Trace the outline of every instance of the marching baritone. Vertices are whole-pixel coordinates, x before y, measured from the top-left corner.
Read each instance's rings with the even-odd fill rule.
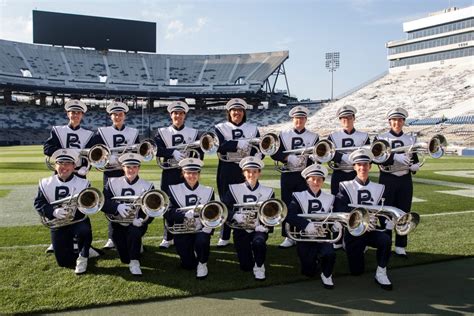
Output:
[[[412,173],[414,174],[419,170],[420,166],[418,157],[416,153],[392,153],[387,161],[381,165],[379,179],[379,183],[384,184],[386,189],[386,194],[385,205],[397,207],[405,212],[410,212],[413,195],[413,188]],[[390,131],[377,136],[376,139],[387,141],[392,149],[403,146],[407,146],[415,144],[415,140],[413,136],[404,133],[403,128],[405,121],[408,116],[408,112],[401,107],[390,110],[387,114],[390,127]],[[407,258],[406,248],[407,246],[407,235],[403,236],[396,234],[395,241],[395,254],[401,257]]]
[[[309,235],[316,235],[316,227],[310,220],[298,216],[298,214],[304,214],[327,213],[331,212],[335,196],[321,191],[324,181],[327,176],[328,172],[326,168],[319,164],[314,164],[302,170],[301,175],[308,185],[308,190],[293,193],[293,197],[288,210],[287,222],[291,225],[295,226],[299,231],[304,231]],[[322,272],[320,276],[324,288],[331,289],[335,286],[332,279],[332,273],[335,265],[336,255],[331,243],[325,242],[299,241],[296,246],[301,265],[301,273],[309,277],[314,277],[318,269],[318,255],[321,261],[321,268]],[[336,228],[342,230],[340,223]]]
[[[256,125],[247,122],[246,111],[248,105],[243,99],[235,98],[228,101],[226,105],[227,115],[227,122],[216,124],[215,131],[219,139],[219,144],[218,154],[222,157],[226,157],[227,161],[219,159],[216,179],[219,196],[222,198],[229,191],[229,185],[243,182],[245,180],[239,165],[240,160],[245,157],[255,154],[255,150],[251,149],[249,139],[261,136],[260,135]],[[217,245],[219,247],[226,247],[229,243],[231,232],[231,228],[225,225],[221,229],[220,234],[220,238]]]
[[[376,248],[376,255],[377,267],[375,276],[375,280],[384,290],[392,290],[392,284],[387,275],[387,267],[390,256],[391,240],[389,235],[381,228],[375,226],[375,223],[371,223],[367,232],[362,235],[357,237],[350,234],[346,229],[344,235],[345,250],[347,255],[350,273],[353,275],[359,275],[363,273],[365,268],[364,253],[366,246],[368,246]],[[369,173],[373,159],[373,155],[369,149],[362,148],[354,151],[350,154],[349,158],[352,163],[357,175],[353,180],[341,182],[339,192],[336,197],[334,209],[341,212],[345,211],[347,212],[351,211],[349,204],[378,205],[381,204],[384,194],[384,185],[369,181]],[[390,230],[394,228],[394,223],[388,219],[385,223],[385,229]]]
[[[173,147],[185,144],[189,144],[195,141],[199,138],[198,130],[185,126],[185,122],[186,116],[189,110],[189,106],[185,102],[179,101],[174,101],[166,108],[172,121],[172,125],[158,129],[155,137],[155,141],[157,148],[157,159],[162,156],[164,167],[162,171],[161,182],[161,189],[169,195],[169,186],[181,183],[184,181],[181,175],[181,170],[177,164],[186,157],[186,153],[182,150]],[[159,248],[169,248],[173,243],[173,235],[165,228],[162,242],[160,244]],[[201,160],[203,160],[203,152],[199,149],[197,149]],[[171,225],[173,223],[167,223]]]
[[[281,173],[280,183],[282,199],[288,208],[291,202],[293,193],[303,191],[307,189],[307,185],[305,181],[301,176],[301,171],[314,162],[305,155],[290,154],[284,153],[284,151],[310,147],[315,145],[319,139],[319,135],[306,129],[305,126],[309,112],[307,108],[302,106],[297,106],[288,111],[293,123],[293,128],[281,132],[279,136],[280,144],[279,150],[275,154],[271,156],[273,160],[281,162],[286,165],[285,171]],[[287,237],[286,230],[284,221],[281,236],[285,238],[279,246],[281,248],[287,248],[295,245],[295,241]]]
[[[133,206],[123,201],[115,200],[113,197],[139,196],[145,192],[155,189],[153,183],[147,181],[140,178],[139,174],[142,157],[138,154],[130,153],[126,153],[121,155],[118,159],[124,173],[123,177],[110,177],[105,185],[104,192],[105,203],[102,209],[104,213],[114,216],[117,221],[111,221],[112,228],[112,239],[120,257],[121,262],[129,265],[129,269],[132,275],[137,276],[141,276],[140,258],[142,246],[142,238],[145,234],[149,224],[153,219],[142,212],[141,208],[134,214]],[[132,216],[135,217],[130,221],[124,221]]]
[[[55,206],[54,202],[66,198],[71,197],[85,189],[90,187],[90,182],[86,179],[78,177],[73,173],[76,166],[79,162],[79,155],[77,151],[73,149],[60,149],[53,153],[52,158],[55,162],[55,166],[56,174],[40,180],[38,192],[34,202],[34,207],[41,217],[51,220],[65,220],[69,214],[68,203]],[[59,266],[64,267],[73,267],[75,264],[75,274],[82,274],[86,272],[88,263],[89,251],[92,240],[92,234],[90,221],[85,215],[80,212],[76,212],[70,224],[61,225],[60,227],[51,228],[51,238],[54,249],[54,255]],[[78,244],[79,254],[75,253],[74,248],[74,239]]]
[[[106,111],[110,116],[113,125],[106,127],[99,127],[93,139],[93,145],[102,144],[108,147],[109,149],[124,146],[128,146],[139,143],[138,129],[125,126],[126,114],[130,110],[125,103],[115,101],[106,107]],[[123,176],[124,172],[119,163],[118,158],[120,153],[111,153],[107,167],[103,174],[103,180],[104,188],[109,178]],[[112,240],[112,228],[111,223],[109,223],[108,232],[108,239],[106,243],[103,247],[105,249],[110,249],[114,248],[114,244]]]
[[[239,212],[239,207],[233,205],[261,202],[274,198],[274,193],[272,188],[261,185],[259,181],[264,164],[262,160],[251,156],[241,160],[239,164],[245,178],[245,182],[237,184],[232,184],[223,199],[223,202],[227,207],[229,211],[228,218],[228,222],[234,221],[238,224],[242,224],[246,220],[245,215]],[[255,280],[265,280],[265,263],[267,248],[266,241],[268,237],[269,228],[264,225],[257,216],[255,229],[234,229],[233,239],[240,265],[240,269],[244,271],[253,271]]]
[[[180,233],[176,233],[174,237],[176,250],[181,260],[181,265],[184,269],[191,270],[196,269],[196,279],[203,279],[207,277],[208,271],[207,263],[210,255],[210,240],[213,229],[203,226],[198,215],[192,207],[204,204],[214,200],[214,190],[210,187],[199,184],[200,172],[204,162],[195,158],[185,158],[179,162],[184,180],[182,183],[169,186],[170,198],[170,206],[168,212],[164,214],[167,222],[179,225],[185,223],[189,222],[191,231]],[[181,208],[187,208],[188,210],[181,210]]]

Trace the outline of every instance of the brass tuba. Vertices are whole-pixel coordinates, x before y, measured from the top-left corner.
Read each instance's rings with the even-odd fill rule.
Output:
[[[252,202],[239,204],[235,204],[233,208],[238,208],[236,213],[244,215],[244,223],[237,223],[233,218],[228,224],[231,228],[238,229],[254,230],[259,223],[260,222],[266,226],[275,226],[283,222],[287,215],[287,208],[285,204],[282,200],[272,198],[261,202]]]
[[[250,156],[252,149],[256,149],[257,153],[259,152],[265,155],[270,156],[276,153],[280,146],[280,141],[278,136],[274,133],[268,133],[260,137],[250,138],[233,139],[235,141],[244,140],[248,141],[250,145],[247,150],[239,150],[236,152],[231,152],[224,154],[217,153],[219,160],[227,162],[233,162],[237,163],[245,157]]]
[[[308,219],[316,227],[316,234],[309,234],[304,231],[298,231],[287,222],[286,225],[287,234],[289,238],[295,241],[320,242],[337,243],[343,236],[343,229],[335,230],[334,228],[336,223],[340,223],[342,227],[346,227],[351,235],[356,236],[361,236],[368,230],[370,220],[368,211],[360,208],[355,208],[350,213],[344,212],[318,213],[314,214],[298,214],[298,216]]]
[[[144,192],[138,196],[121,196],[113,197],[112,200],[116,200],[127,204],[131,210],[128,217],[124,218],[119,215],[109,214],[105,214],[107,219],[111,222],[126,224],[132,223],[134,219],[138,218],[141,210],[144,214],[143,222],[147,220],[151,217],[158,217],[163,216],[168,209],[169,205],[169,198],[164,191],[157,189],[153,189]]]
[[[96,214],[102,207],[104,203],[104,198],[102,193],[97,189],[91,187],[83,190],[77,194],[53,202],[50,204],[56,208],[62,207],[69,211],[64,219],[55,218],[49,219],[43,216],[40,217],[42,224],[51,229],[55,229],[80,222],[86,219],[88,215]],[[76,212],[77,209],[86,216],[79,219],[74,220]]]
[[[185,211],[194,210],[194,218],[191,219],[185,218],[182,224],[175,223],[169,226],[165,220],[165,225],[169,232],[176,234],[182,234],[197,233],[203,230],[198,224],[199,220],[203,227],[214,229],[219,227],[227,221],[228,212],[227,208],[221,201],[211,201],[205,204],[200,204],[193,206],[178,208],[177,211]]]
[[[156,153],[156,145],[152,139],[146,139],[137,144],[127,145],[123,146],[115,147],[109,149],[110,155],[117,155],[119,156],[125,153],[135,153],[141,155],[144,162],[150,161],[153,159]],[[105,166],[101,168],[96,168],[100,171],[108,171],[120,169],[120,164],[116,163],[111,165],[109,161]]]

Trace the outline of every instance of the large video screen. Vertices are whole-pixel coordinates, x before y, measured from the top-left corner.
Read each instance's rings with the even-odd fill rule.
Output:
[[[33,10],[33,42],[39,44],[46,44],[64,46],[87,47],[98,49],[113,49],[131,51],[151,52],[156,53],[156,23],[110,18],[97,17],[81,15],[58,13]]]

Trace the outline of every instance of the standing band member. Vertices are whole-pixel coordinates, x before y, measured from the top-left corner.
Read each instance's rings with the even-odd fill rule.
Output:
[[[375,224],[371,223],[369,231],[361,236],[356,237],[352,235],[345,228],[344,238],[345,250],[347,255],[350,273],[353,275],[360,275],[365,271],[364,250],[368,246],[376,248],[376,253],[377,267],[375,276],[375,280],[384,290],[392,290],[392,284],[388,278],[386,271],[390,256],[391,241],[389,235],[382,231],[376,230]],[[356,150],[350,154],[349,158],[352,163],[357,174],[355,180],[340,182],[340,191],[336,197],[335,206],[335,210],[340,211],[351,211],[349,204],[380,205],[384,194],[384,185],[369,181],[369,173],[373,157],[371,151],[365,148]],[[393,229],[394,225],[392,221],[386,221],[385,226],[386,229]]]
[[[285,131],[282,131],[279,136],[280,142],[279,150],[271,158],[287,165],[285,172],[282,172],[280,180],[281,194],[282,199],[287,206],[289,206],[294,192],[300,192],[307,189],[307,185],[305,181],[301,176],[301,171],[314,162],[310,159],[308,159],[308,155],[284,154],[284,151],[314,146],[319,140],[318,134],[310,131],[305,128],[308,114],[308,108],[301,106],[297,106],[290,110],[289,115],[292,119],[293,124],[293,128]],[[296,243],[286,235],[285,222],[283,222],[282,229],[282,235],[286,239],[278,246],[281,248],[287,248],[292,246]]]
[[[184,181],[181,174],[181,170],[177,164],[186,157],[186,153],[181,150],[172,148],[179,145],[189,144],[199,139],[198,130],[185,126],[185,122],[186,116],[189,110],[189,106],[185,102],[179,101],[174,101],[166,108],[173,124],[168,127],[159,128],[155,136],[155,142],[157,146],[157,157],[163,157],[163,163],[167,169],[163,169],[161,179],[161,189],[170,195],[169,186],[181,183]],[[159,248],[169,248],[170,245],[173,245],[173,235],[167,231],[165,224],[163,240],[160,244]],[[199,150],[201,160],[203,160],[203,153]],[[172,223],[167,224],[172,225]]]
[[[185,158],[179,162],[185,182],[169,186],[170,198],[170,205],[169,210],[165,214],[167,221],[176,224],[182,224],[189,221],[194,222],[194,227],[196,232],[177,234],[174,237],[176,250],[181,259],[181,265],[184,269],[191,270],[196,269],[196,278],[203,279],[207,277],[208,273],[207,263],[210,255],[210,241],[212,229],[203,226],[194,209],[183,211],[180,208],[205,204],[214,200],[214,190],[210,187],[204,186],[199,183],[200,172],[203,165],[201,160],[194,158]]]
[[[246,157],[240,161],[239,165],[242,170],[245,178],[245,182],[238,184],[232,184],[223,199],[224,203],[230,212],[228,218],[238,223],[243,223],[245,219],[243,215],[239,213],[239,208],[234,207],[235,204],[258,202],[262,202],[274,197],[273,189],[262,185],[258,182],[264,165],[263,161],[255,157]],[[268,237],[269,228],[265,227],[257,218],[257,223],[254,230],[238,229],[234,229],[234,244],[239,260],[241,270],[246,271],[250,271],[253,269],[254,276],[256,280],[265,280],[265,263],[267,248],[266,241]]]
[[[83,178],[78,177],[73,173],[76,166],[79,162],[79,156],[76,150],[70,149],[59,149],[51,156],[55,163],[56,174],[44,179],[40,180],[38,194],[34,202],[34,207],[41,216],[50,220],[55,219],[64,220],[68,214],[67,207],[60,205],[56,207],[50,204],[61,199],[75,195],[90,186],[90,182]],[[82,274],[86,272],[88,263],[89,251],[92,240],[92,234],[90,221],[88,218],[82,219],[86,215],[76,211],[75,216],[73,220],[77,222],[64,226],[51,229],[51,238],[54,249],[54,255],[59,266],[64,267],[73,267],[75,264],[75,274]],[[79,256],[74,250],[74,238],[78,242]]]
[[[356,110],[355,108],[349,105],[344,105],[339,108],[336,113],[342,129],[331,133],[328,138],[328,139],[334,143],[335,148],[339,149],[347,147],[361,147],[370,144],[369,134],[365,132],[357,131],[354,126]],[[339,182],[346,181],[352,180],[356,177],[356,173],[349,159],[350,151],[337,150],[333,159],[333,162],[336,167],[331,176],[331,194],[336,195],[339,191]],[[334,248],[338,249],[342,248],[342,239],[338,242],[333,244]]]
[[[118,159],[124,173],[123,177],[109,177],[104,189],[104,193],[105,203],[103,209],[104,213],[113,215],[119,218],[119,221],[130,217],[134,211],[131,207],[130,203],[125,203],[111,199],[114,197],[135,196],[139,196],[148,191],[154,189],[154,185],[146,180],[140,179],[139,174],[142,158],[139,154],[127,153],[120,156]],[[146,216],[141,209],[136,212],[135,217],[131,223],[121,222],[111,222],[112,228],[112,239],[120,257],[121,262],[129,265],[129,269],[132,275],[138,276],[142,275],[139,259],[142,246],[142,238],[145,234],[149,223],[154,219],[151,217],[145,220]]]
[[[316,226],[309,220],[298,216],[298,214],[330,213],[332,209],[335,196],[321,191],[324,181],[327,176],[328,172],[324,166],[318,164],[314,164],[302,170],[301,175],[306,181],[308,185],[308,190],[293,193],[293,197],[288,210],[288,215],[287,222],[291,225],[295,226],[299,231],[304,231],[308,234],[312,235],[316,235]],[[322,274],[320,275],[323,286],[327,289],[332,289],[334,285],[332,278],[336,257],[332,244],[327,242],[299,241],[297,244],[297,251],[300,261],[302,274],[310,277],[314,277],[318,269],[318,256],[320,257]]]
[[[113,103],[107,106],[106,110],[110,117],[112,122],[112,126],[104,127],[99,127],[97,132],[94,136],[93,141],[94,144],[101,144],[105,145],[109,148],[113,148],[135,144],[139,142],[138,129],[125,126],[126,113],[130,110],[125,103],[114,101]],[[124,176],[124,172],[118,161],[118,157],[120,153],[112,153],[110,157],[107,169],[103,175],[103,180],[104,188],[107,183],[109,178]],[[108,239],[103,248],[108,249],[114,248],[114,244],[112,238],[112,226],[109,222],[108,231]]]
[[[410,213],[413,195],[413,190],[412,173],[414,174],[419,170],[420,166],[416,153],[412,154],[404,153],[392,153],[388,160],[382,165],[388,168],[387,172],[382,166],[380,173],[379,182],[385,185],[386,189],[386,194],[385,204],[389,206],[393,206]],[[406,134],[402,130],[406,119],[409,113],[403,108],[397,108],[390,110],[387,115],[391,130],[376,137],[378,139],[387,141],[392,149],[403,146],[407,146],[415,144],[415,140],[413,136]],[[407,236],[401,236],[396,233],[395,244],[395,254],[402,257],[407,258],[406,248],[407,246]]]
[[[229,185],[242,182],[245,180],[239,165],[240,160],[247,156],[255,154],[254,150],[250,150],[250,145],[248,139],[254,138],[260,136],[257,126],[246,122],[246,109],[249,105],[242,99],[237,98],[229,100],[226,105],[227,115],[227,122],[216,124],[215,131],[219,139],[219,144],[218,155],[224,156],[233,161],[224,161],[220,159],[218,163],[217,174],[216,178],[219,196],[222,199],[229,189]],[[221,229],[220,236],[217,246],[224,247],[230,243],[231,229],[227,225],[223,225]]]

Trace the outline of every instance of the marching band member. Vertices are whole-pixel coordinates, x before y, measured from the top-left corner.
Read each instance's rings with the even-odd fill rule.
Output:
[[[255,153],[250,148],[250,144],[247,139],[258,137],[260,136],[257,126],[246,122],[246,109],[248,105],[243,99],[235,98],[228,101],[226,105],[227,115],[227,122],[217,124],[215,127],[215,132],[219,139],[219,144],[218,154],[235,158],[235,162],[231,162],[220,160],[219,159],[216,178],[219,196],[222,198],[229,189],[229,185],[242,182],[245,180],[238,163],[244,157]],[[226,247],[229,243],[231,232],[231,228],[224,224],[220,232],[220,238],[217,245],[219,247]]]
[[[109,148],[131,145],[139,143],[138,129],[125,126],[126,114],[129,110],[128,106],[124,103],[115,101],[107,106],[106,110],[110,117],[112,122],[112,126],[104,127],[99,127],[93,139],[93,144],[101,144],[105,145]],[[106,170],[103,174],[103,178],[104,188],[109,178],[116,177],[120,177],[124,175],[124,171],[120,167],[117,154],[110,154],[108,166],[109,165],[117,167],[112,170]],[[106,243],[103,247],[105,249],[111,249],[115,247],[112,238],[112,226],[109,222],[108,233],[108,239]]]
[[[291,154],[285,154],[284,151],[308,147],[315,145],[319,139],[319,135],[306,129],[305,126],[309,112],[307,108],[302,106],[296,106],[289,111],[289,115],[292,119],[293,124],[293,128],[282,132],[279,134],[280,144],[279,151],[270,157],[275,160],[287,164],[288,170],[282,172],[280,180],[281,194],[282,199],[287,206],[289,206],[294,192],[300,192],[307,189],[307,185],[305,181],[301,176],[301,171],[306,167],[313,163],[312,159],[307,159],[308,156]],[[295,245],[296,242],[286,236],[285,220],[282,225],[282,235],[286,239],[278,246],[281,248],[288,248]]]
[[[157,157],[164,157],[164,164],[175,164],[175,168],[163,169],[161,179],[161,189],[169,195],[169,186],[181,183],[184,181],[181,175],[181,171],[177,164],[187,156],[184,152],[177,149],[173,149],[174,146],[191,143],[195,141],[199,138],[198,130],[185,126],[185,122],[186,116],[189,110],[189,106],[185,102],[179,101],[174,101],[166,108],[169,114],[173,125],[167,127],[159,128],[155,136],[155,141],[157,148]],[[173,243],[173,235],[167,230],[165,225],[163,240],[160,244],[159,248],[169,248]],[[202,161],[204,155],[199,148],[200,158]]]
[[[338,118],[342,129],[331,133],[327,138],[332,141],[337,149],[348,147],[361,147],[370,144],[370,139],[368,133],[359,131],[356,130],[354,126],[356,110],[353,106],[347,105],[343,105],[337,110],[336,115]],[[356,174],[349,159],[349,151],[346,152],[337,150],[333,159],[338,169],[334,170],[331,177],[331,194],[336,195],[339,191],[339,183],[343,181],[353,180],[356,176]],[[342,239],[338,242],[333,244],[334,248],[338,249],[342,248]]]
[[[384,185],[371,182],[369,176],[373,156],[370,150],[363,148],[354,151],[348,156],[353,165],[357,175],[353,180],[341,182],[339,192],[336,197],[334,210],[351,212],[350,204],[380,205],[382,201],[384,193]],[[372,222],[368,232],[360,236],[356,237],[345,231],[344,236],[345,250],[348,258],[349,269],[352,275],[359,275],[363,273],[365,268],[364,257],[365,246],[370,246],[376,248],[376,252],[377,268],[375,276],[375,280],[384,290],[392,290],[392,284],[389,279],[386,272],[390,256],[391,241],[389,235],[382,231],[376,230]],[[386,221],[385,226],[386,229],[393,229],[395,224],[391,221]]]
[[[185,158],[178,163],[182,170],[182,175],[184,179],[184,183],[177,184],[169,186],[170,198],[170,205],[169,209],[164,215],[167,220],[172,223],[181,224],[186,220],[194,220],[198,232],[178,234],[174,236],[176,251],[180,257],[181,265],[184,269],[191,270],[196,269],[196,279],[203,279],[207,277],[208,273],[207,263],[209,258],[210,250],[210,240],[212,232],[212,228],[203,227],[200,219],[196,217],[194,210],[182,211],[178,209],[180,208],[207,203],[214,200],[214,190],[210,187],[199,184],[200,172],[204,162],[195,158]]]
[[[139,177],[140,166],[143,158],[138,154],[130,153],[124,153],[118,159],[119,163],[121,164],[124,176],[120,177],[109,177],[104,189],[104,193],[105,203],[103,208],[103,212],[109,214],[118,215],[122,218],[127,218],[132,210],[130,206],[112,199],[117,196],[138,196],[147,191],[154,189],[153,183],[144,180]],[[145,215],[140,209],[138,214],[132,223],[119,223],[111,222],[112,228],[112,239],[120,257],[121,262],[129,265],[129,269],[132,275],[137,276],[142,276],[139,259],[142,246],[142,238],[145,234],[149,224],[154,218],[150,218],[144,221]]]
[[[298,230],[314,235],[316,232],[316,228],[310,220],[298,216],[298,214],[325,213],[331,212],[335,196],[321,191],[324,181],[327,176],[328,172],[326,168],[319,164],[314,164],[302,170],[301,175],[308,185],[308,190],[293,193],[292,200],[288,209],[288,215],[287,222],[291,225],[295,226]],[[335,265],[336,255],[331,243],[325,242],[297,242],[297,252],[300,259],[302,274],[310,277],[314,277],[318,268],[318,255],[320,256],[322,272],[320,276],[324,288],[329,289],[335,288],[332,278],[332,273]],[[342,229],[341,225],[338,229]]]
[[[69,148],[73,148],[78,150],[91,147],[90,141],[93,135],[93,132],[83,128],[80,125],[84,116],[87,111],[87,107],[81,100],[74,100],[70,99],[64,106],[69,122],[67,125],[59,126],[54,126],[51,131],[50,135],[43,145],[43,151],[46,156],[51,157],[58,149]],[[87,162],[83,159],[79,165],[74,169],[77,175],[84,178],[89,170],[87,166]],[[47,248],[46,253],[54,252],[52,244]]]
[[[50,203],[68,197],[80,192],[84,189],[90,187],[90,182],[86,179],[78,177],[73,173],[75,168],[79,163],[79,155],[77,151],[73,149],[60,149],[53,153],[52,158],[55,162],[55,166],[56,174],[40,180],[38,193],[33,205],[40,215],[49,219],[65,219],[68,213],[67,209],[63,206],[55,207]],[[81,220],[75,223],[57,228],[51,229],[51,238],[54,249],[54,255],[59,266],[64,267],[71,267],[75,265],[75,274],[82,274],[86,272],[88,263],[89,251],[91,246],[92,238],[91,224],[89,218],[81,219],[86,216],[80,212],[75,213],[74,221]],[[74,239],[78,244],[79,254],[75,253],[74,248]]]
[[[386,189],[386,197],[385,204],[389,206],[393,206],[410,213],[413,195],[413,190],[412,173],[414,174],[419,170],[420,166],[416,153],[411,154],[403,153],[392,153],[387,161],[381,165],[388,166],[389,170],[385,171],[381,168],[379,179],[380,183],[385,185]],[[407,146],[415,144],[415,140],[413,136],[404,133],[403,128],[405,121],[408,116],[408,112],[404,109],[399,107],[388,111],[387,116],[391,130],[376,137],[376,139],[387,141],[392,149],[403,146]],[[401,236],[396,233],[395,244],[395,254],[401,257],[407,258],[406,248],[407,244],[407,236]],[[392,167],[396,168],[392,172],[390,169]]]
[[[245,182],[238,184],[232,184],[222,200],[229,210],[228,219],[241,223],[245,220],[244,216],[234,209],[234,205],[244,203],[265,201],[275,196],[272,188],[261,185],[258,181],[261,175],[261,171],[264,166],[264,162],[256,157],[250,156],[241,160],[239,164],[245,178]],[[266,241],[268,237],[269,228],[265,227],[261,222],[258,222],[254,230],[234,229],[234,244],[240,264],[240,269],[244,271],[250,271],[253,269],[255,280],[266,280],[264,263],[265,261],[267,248]]]

